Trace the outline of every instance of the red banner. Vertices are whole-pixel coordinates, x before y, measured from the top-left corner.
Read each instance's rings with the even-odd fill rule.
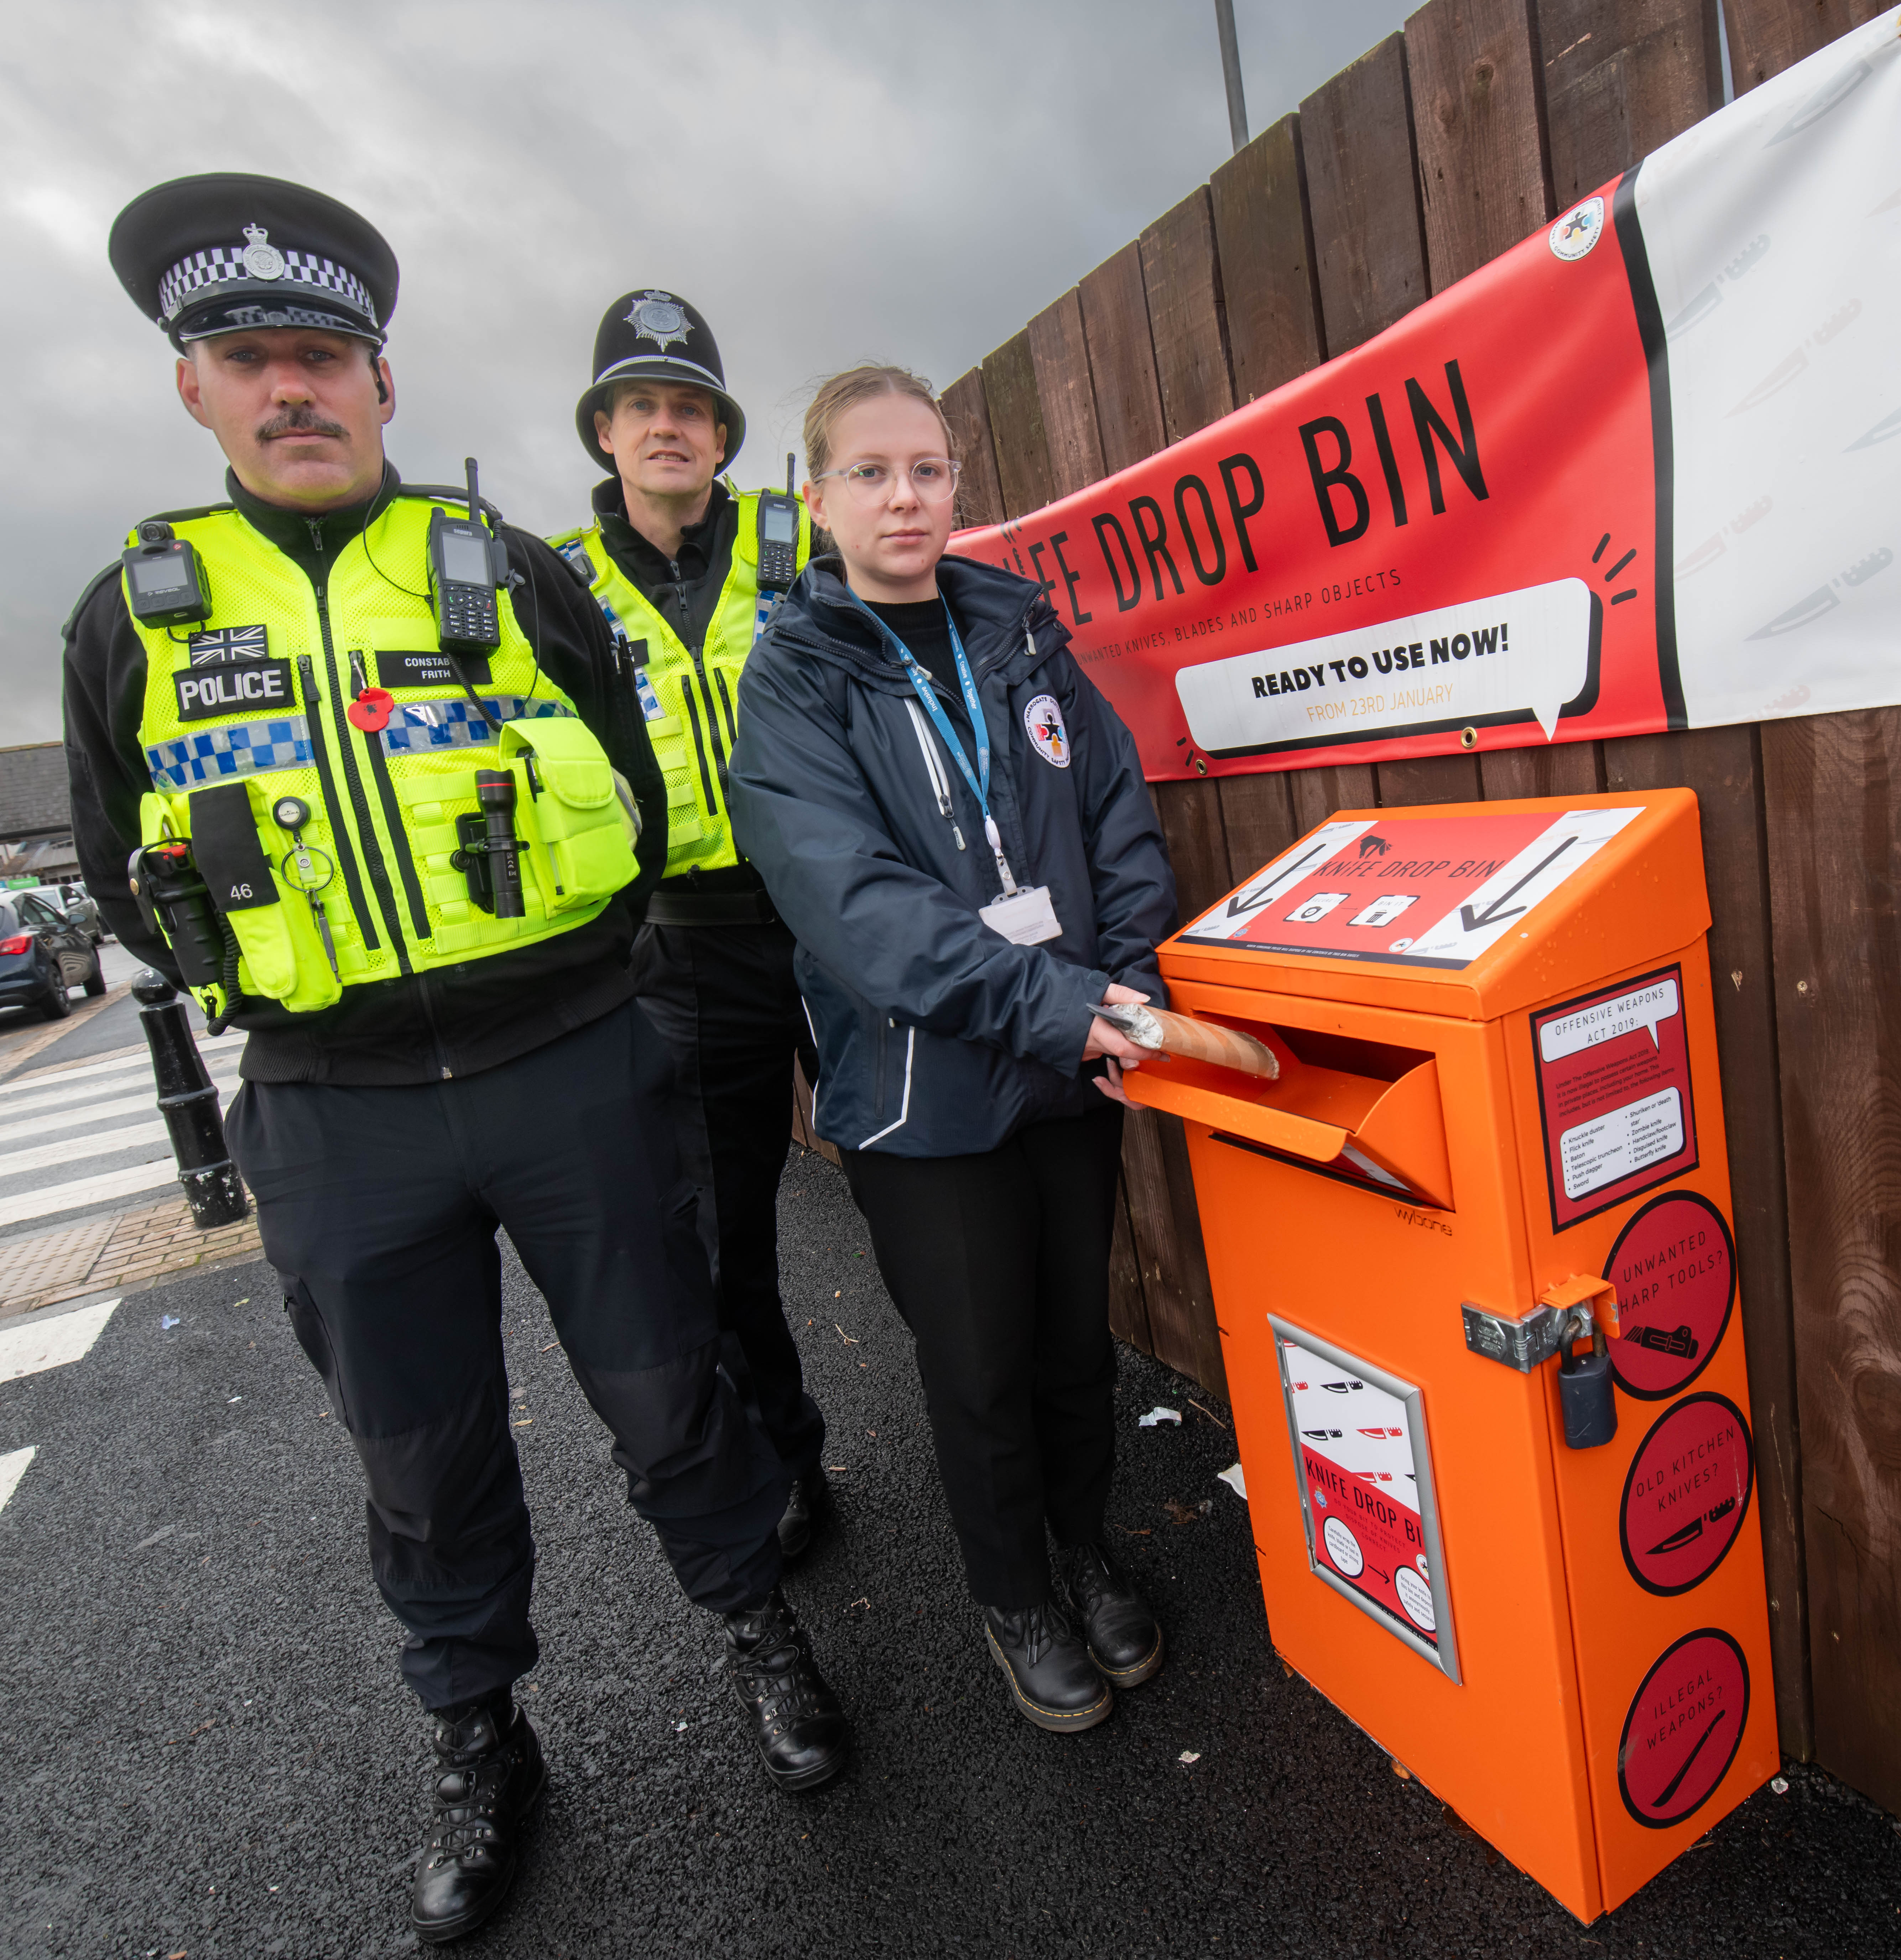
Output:
[[[1888,518],[1901,494],[1901,439],[1885,343],[1900,299],[1901,65],[1890,15],[1756,90],[1367,343],[1116,476],[1008,525],[960,534],[955,549],[1037,579],[1073,633],[1078,652],[1136,734],[1148,776],[1156,780],[1578,740],[1896,700],[1901,584]]]

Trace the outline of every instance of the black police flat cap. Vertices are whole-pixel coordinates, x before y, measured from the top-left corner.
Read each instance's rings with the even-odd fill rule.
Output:
[[[623,294],[607,309],[596,333],[592,381],[577,405],[576,427],[581,444],[597,468],[607,458],[597,441],[593,418],[597,409],[606,412],[613,383],[636,378],[664,380],[704,388],[716,397],[726,437],[722,468],[730,466],[744,440],[745,415],[726,389],[718,345],[702,315],[678,295],[658,289],[640,289]]]
[[[381,345],[396,301],[399,275],[396,256],[381,234],[358,213],[320,192],[275,178],[241,173],[214,173],[173,180],[148,190],[125,208],[111,228],[108,249],[113,268],[135,304],[167,332],[176,346],[220,333],[265,326],[307,326],[355,335]]]

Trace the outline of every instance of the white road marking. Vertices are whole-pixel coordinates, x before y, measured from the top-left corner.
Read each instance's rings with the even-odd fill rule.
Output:
[[[114,1052],[107,1058],[68,1069],[30,1071],[14,1080],[0,1083],[0,1099],[9,1099],[24,1090],[38,1090],[73,1083],[134,1067],[150,1067],[148,1052],[143,1045]],[[197,1044],[199,1052],[208,1058],[241,1051],[246,1036],[235,1031],[217,1038],[200,1039]]]
[[[0,1227],[54,1215],[113,1199],[154,1191],[175,1182],[178,1172],[170,1154],[148,1163],[26,1192],[0,1201]]]
[[[0,1456],[0,1509],[4,1509],[14,1492],[24,1472],[37,1452],[37,1446],[29,1446]]]
[[[13,1121],[0,1114],[0,1140],[6,1142],[113,1118],[150,1112],[156,1108],[155,1090],[141,1094],[126,1096],[108,1101]]]
[[[0,1382],[12,1380],[76,1361],[88,1354],[120,1301],[116,1298],[37,1322],[0,1331]]]
[[[143,1092],[148,1106],[155,1105],[157,1093],[147,1061],[136,1059],[126,1068],[135,1073],[119,1071],[66,1088],[55,1083],[43,1083],[37,1095],[21,1097],[10,1103],[0,1101],[0,1125],[7,1125],[30,1112],[49,1109],[62,1110],[78,1106],[82,1115],[94,1112],[84,1108],[87,1098],[123,1096],[135,1087]],[[237,1081],[237,1056],[214,1057],[209,1066],[212,1080],[222,1088]]]
[[[168,1147],[168,1131],[162,1120],[109,1129],[88,1136],[68,1138],[0,1154],[0,1180],[37,1169],[152,1145]]]

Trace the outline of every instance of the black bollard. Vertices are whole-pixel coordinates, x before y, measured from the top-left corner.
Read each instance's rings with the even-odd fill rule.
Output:
[[[226,1145],[217,1090],[212,1086],[176,989],[157,971],[148,967],[135,976],[131,991],[140,1004],[140,1018],[152,1058],[160,1110],[164,1117],[183,1188],[197,1229],[206,1231],[239,1222],[249,1214],[248,1198]]]

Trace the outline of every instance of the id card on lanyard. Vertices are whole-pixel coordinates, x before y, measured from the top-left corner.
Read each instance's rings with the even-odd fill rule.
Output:
[[[852,594],[896,651],[922,705],[976,798],[982,814],[986,838],[992,851],[1002,888],[1000,896],[978,910],[986,925],[1017,944],[1032,945],[1059,937],[1062,930],[1046,886],[1021,887],[1015,880],[988,802],[991,752],[988,731],[970,663],[947,601],[944,606],[959,680],[978,752],[975,771],[925,671],[890,627]]]

